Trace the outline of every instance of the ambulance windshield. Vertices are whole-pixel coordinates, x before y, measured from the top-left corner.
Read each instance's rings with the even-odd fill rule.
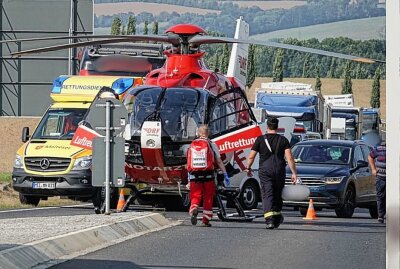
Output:
[[[54,139],[71,140],[77,128],[80,121],[82,121],[87,109],[75,109],[55,108],[57,109],[50,108],[43,117],[38,127],[35,131],[32,137],[34,139]]]

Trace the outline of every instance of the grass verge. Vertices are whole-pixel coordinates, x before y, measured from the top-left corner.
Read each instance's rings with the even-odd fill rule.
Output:
[[[0,172],[0,183],[11,183],[11,173],[7,172]]]
[[[34,208],[30,205],[24,205],[20,203],[19,198],[19,194],[11,188],[11,185],[3,191],[0,190],[0,210],[14,209],[25,208]],[[38,207],[61,206],[69,205],[73,205],[81,203],[81,202],[68,199],[60,199],[60,197],[49,197],[47,201],[43,200],[39,203]],[[11,184],[11,173],[7,172],[0,172],[0,184]]]

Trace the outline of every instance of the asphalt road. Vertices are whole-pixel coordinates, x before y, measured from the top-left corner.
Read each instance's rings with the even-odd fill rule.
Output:
[[[350,219],[337,219],[331,209],[316,213],[321,219],[311,222],[304,221],[298,212],[288,209],[284,211],[285,221],[277,230],[266,230],[262,219],[257,219],[250,223],[240,223],[213,221],[213,226],[209,228],[191,226],[187,213],[177,212],[167,212],[166,217],[182,221],[181,225],[168,229],[136,238],[80,257],[51,267],[55,269],[82,268],[202,268],[281,268],[285,269],[296,268],[327,268],[385,268],[385,225],[381,224],[370,218],[367,210],[360,210]],[[74,207],[6,212],[0,212],[0,218],[18,218],[42,215],[64,215],[93,213],[91,206]]]

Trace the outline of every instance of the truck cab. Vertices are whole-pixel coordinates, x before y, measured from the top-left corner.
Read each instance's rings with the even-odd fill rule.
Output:
[[[361,140],[363,129],[363,118],[362,114],[363,108],[357,107],[354,106],[354,99],[352,94],[343,94],[341,95],[324,95],[325,101],[331,108],[332,113],[331,126],[331,139],[346,140]]]
[[[22,133],[22,140],[23,144],[17,151],[12,174],[12,186],[20,195],[20,201],[24,204],[38,205],[41,199],[46,199],[52,196],[67,196],[71,198],[91,199],[94,189],[91,183],[91,171],[92,151],[71,145],[71,141],[80,122],[84,120],[90,106],[100,89],[105,86],[112,88],[121,98],[129,89],[138,84],[142,84],[142,78],[103,76],[60,76],[54,80],[52,90],[50,95],[53,101],[41,119],[38,125],[31,135],[28,127],[24,127]]]
[[[319,91],[313,90],[312,85],[299,83],[287,82],[274,82],[272,83],[262,83],[260,88],[256,90],[255,107],[265,113],[265,118],[274,117],[291,117],[295,118],[297,123],[303,125],[307,132],[317,132],[324,136],[327,131],[326,129],[329,128],[330,108],[329,106],[325,106],[324,99]]]

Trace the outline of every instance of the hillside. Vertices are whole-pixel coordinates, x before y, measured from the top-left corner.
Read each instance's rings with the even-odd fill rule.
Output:
[[[386,16],[380,17],[368,18],[352,20],[321,24],[303,27],[289,29],[270,32],[271,33],[260,34],[251,36],[251,38],[260,40],[285,38],[295,38],[302,40],[313,38],[322,39],[330,37],[339,37],[341,36],[351,38],[357,40],[380,39],[384,39],[385,23]]]
[[[385,9],[376,5],[376,0],[360,1],[324,0],[323,5],[319,0],[299,1],[290,0],[276,1],[247,1],[211,0],[207,1],[191,0],[95,0],[95,27],[110,27],[115,14],[121,14],[123,21],[126,22],[129,14],[135,14],[138,22],[149,21],[167,22],[171,25],[190,22],[198,25],[205,29],[222,32],[228,36],[232,36],[234,32],[234,21],[241,15],[250,25],[250,34],[260,34],[280,30],[340,21],[385,16]]]
[[[192,13],[202,15],[209,13],[214,13],[218,14],[221,12],[217,10],[204,9],[191,7],[180,6],[176,5],[153,3],[131,2],[122,2],[118,3],[112,3],[94,4],[94,12],[96,16],[107,16],[122,13],[134,12],[135,14],[139,14],[145,12],[152,14],[156,16],[160,15],[160,13],[165,12],[170,13],[175,12],[179,14]]]
[[[369,103],[371,94],[373,80],[367,79],[352,79],[353,85],[352,89],[355,103],[355,106],[366,107],[370,107]],[[322,94],[325,95],[341,94],[341,84],[344,79],[337,79],[321,78],[322,86]],[[253,102],[255,97],[255,92],[256,88],[259,88],[262,82],[271,82],[273,78],[265,78],[257,77],[253,85],[248,91],[248,97],[249,101]],[[386,81],[381,79],[381,92],[380,90],[381,98],[381,117],[385,119],[386,117]],[[293,78],[285,79],[284,77],[284,81],[287,81],[304,83],[315,85],[315,78]]]
[[[231,2],[238,5],[240,7],[254,7],[252,6],[258,7],[263,10],[275,9],[280,8],[285,9],[289,9],[298,6],[302,6],[307,4],[307,1],[284,1],[286,0],[278,1],[253,1],[249,0],[251,1],[229,1]]]

